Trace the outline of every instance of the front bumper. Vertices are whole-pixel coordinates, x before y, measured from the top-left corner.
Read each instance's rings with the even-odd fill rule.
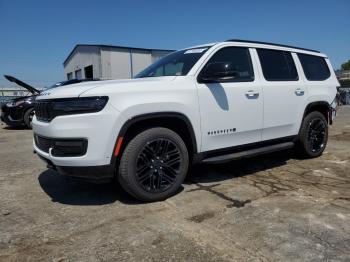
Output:
[[[34,116],[33,123],[33,130],[35,135],[54,140],[68,140],[84,139],[87,143],[87,149],[82,156],[58,156],[53,152],[52,148],[44,151],[36,143],[34,138],[33,143],[34,150],[51,168],[56,169],[60,174],[94,179],[112,177],[114,174],[114,164],[113,151],[118,134],[122,124],[124,121],[118,111],[108,103],[103,110],[97,113],[93,113],[72,115],[60,116],[55,118],[50,122],[44,122],[38,121]]]
[[[68,166],[58,166],[53,164],[50,160],[45,158],[40,155],[39,154],[39,158],[44,161],[47,165],[47,167],[56,171],[60,174],[62,175],[74,177],[79,178],[90,181],[110,181],[114,176],[115,172],[115,168],[113,164],[98,166],[74,167]]]

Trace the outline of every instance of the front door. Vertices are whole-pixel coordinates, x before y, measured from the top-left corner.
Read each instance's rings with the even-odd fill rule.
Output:
[[[252,62],[251,54],[252,50],[244,47],[224,47],[215,52],[213,56],[209,59],[203,69],[210,63],[228,62],[232,64],[237,76],[232,79],[223,81],[216,83],[197,83],[201,118],[202,142],[201,152],[257,142],[261,141],[261,133],[263,122],[263,98],[260,84],[254,74],[257,70],[255,63]]]

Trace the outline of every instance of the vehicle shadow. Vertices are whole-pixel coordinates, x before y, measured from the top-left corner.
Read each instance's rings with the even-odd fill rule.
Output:
[[[27,128],[28,127],[22,126],[8,126],[6,125],[2,126],[1,124],[2,129],[7,130],[31,130]]]
[[[114,182],[98,184],[85,181],[82,180],[64,176],[59,174],[54,170],[48,169],[40,174],[38,178],[39,183],[44,192],[50,197],[53,202],[57,202],[62,204],[75,205],[103,205],[112,203],[118,201],[128,204],[142,204],[142,202],[137,201],[122,190],[118,184]]]
[[[48,169],[40,174],[38,178],[39,183],[44,192],[50,197],[53,202],[70,205],[101,205],[110,204],[118,201],[124,204],[133,205],[138,204],[148,204],[134,198],[124,191],[116,181],[98,184],[74,178],[61,175],[54,170]],[[185,188],[181,187],[178,193],[182,191]]]
[[[81,180],[61,175],[52,170],[46,170],[39,175],[38,180],[41,187],[46,194],[50,197],[53,202],[70,205],[101,205],[110,204],[118,201],[124,204],[133,205],[138,204],[146,204],[145,202],[139,201],[134,198],[124,191],[118,183],[114,182],[100,184],[96,184]],[[238,177],[245,176],[275,167],[285,165],[287,160],[293,158],[292,151],[287,151],[241,160],[232,161],[226,164],[209,165],[205,164],[196,165],[189,173],[184,183],[184,185],[205,183],[220,182]],[[184,190],[182,186],[178,193]]]
[[[267,170],[275,167],[279,167],[287,164],[287,160],[296,158],[292,149],[278,152],[244,159],[236,160],[223,164],[200,164],[193,167],[191,171],[188,175],[185,181],[185,184],[210,183],[216,182],[220,182],[238,177],[247,176],[258,172]]]

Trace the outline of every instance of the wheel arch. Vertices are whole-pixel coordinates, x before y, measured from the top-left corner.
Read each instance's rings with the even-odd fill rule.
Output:
[[[303,120],[305,117],[305,116],[311,112],[316,111],[318,111],[323,114],[328,123],[330,123],[329,118],[329,108],[330,106],[328,102],[326,101],[316,101],[308,104],[305,108],[303,116]]]
[[[32,109],[34,109],[34,105],[29,105],[25,107],[22,111],[22,118],[24,121],[24,117],[26,113],[27,112]]]
[[[197,142],[194,130],[192,125],[188,117],[181,113],[173,112],[157,112],[155,113],[149,113],[135,116],[125,122],[119,132],[114,148],[112,157],[112,161],[118,160],[122,154],[126,146],[131,139],[140,132],[149,128],[154,127],[163,127],[168,128],[172,130],[178,134],[184,141],[188,149],[190,160],[198,151]],[[118,145],[118,141],[121,137],[122,140],[121,145]]]

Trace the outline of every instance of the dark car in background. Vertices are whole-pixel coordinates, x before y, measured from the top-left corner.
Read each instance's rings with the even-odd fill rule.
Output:
[[[35,97],[45,90],[62,86],[88,81],[97,81],[100,79],[73,79],[56,83],[50,87],[40,91],[26,83],[23,82],[12,76],[4,75],[5,78],[11,82],[13,82],[29,91],[31,95],[17,98],[11,100],[1,106],[1,115],[0,117],[3,122],[10,126],[25,126],[31,129],[32,127],[32,120],[35,113],[34,109],[34,105]]]

